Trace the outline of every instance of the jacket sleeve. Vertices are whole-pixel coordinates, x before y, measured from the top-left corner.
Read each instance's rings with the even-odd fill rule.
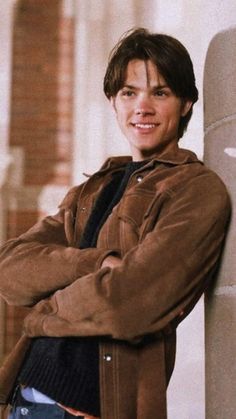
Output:
[[[71,245],[73,235],[72,218],[72,210],[69,206],[76,203],[76,197],[75,188],[73,188],[64,199],[59,211],[55,216],[50,216],[45,218],[39,222],[27,232],[18,238],[7,241],[0,249],[0,295],[10,304],[16,305],[31,306],[40,300],[48,296],[57,290],[67,286],[80,277],[95,271],[99,268],[104,258],[113,252],[106,249],[98,249],[94,248],[81,250]],[[72,220],[65,220],[68,216]]]
[[[146,236],[143,242],[131,249],[124,257],[120,266],[112,268],[104,268],[82,277],[64,289],[58,291],[47,300],[39,302],[25,320],[25,331],[30,336],[45,335],[52,336],[75,335],[79,336],[104,335],[117,339],[134,341],[148,334],[154,334],[171,326],[176,326],[192,308],[208,284],[217,265],[224,240],[230,212],[229,198],[222,183],[216,178],[213,182],[199,176],[183,187],[180,192],[170,191],[163,201],[162,208],[154,228]]]

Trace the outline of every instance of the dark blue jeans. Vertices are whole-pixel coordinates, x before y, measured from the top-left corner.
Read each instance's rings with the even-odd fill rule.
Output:
[[[23,402],[22,405],[13,407],[7,419],[72,419],[76,419],[76,417],[70,414],[55,404],[29,403],[24,404]],[[77,419],[83,417],[77,417]]]

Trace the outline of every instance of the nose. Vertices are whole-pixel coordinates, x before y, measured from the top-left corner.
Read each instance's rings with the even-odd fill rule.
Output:
[[[138,115],[146,116],[147,115],[154,115],[155,111],[155,110],[152,104],[152,100],[147,96],[143,96],[139,98],[138,99],[135,110],[135,114]]]

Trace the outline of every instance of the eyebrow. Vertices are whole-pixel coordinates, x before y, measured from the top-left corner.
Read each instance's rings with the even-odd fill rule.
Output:
[[[152,87],[155,89],[155,88],[158,89],[169,88],[170,90],[170,87],[166,84],[160,85],[162,84]]]
[[[132,85],[126,84],[125,84],[121,87],[123,88],[136,89],[138,88]]]
[[[167,84],[162,84],[164,85],[157,85],[150,88],[153,89],[160,89],[167,88],[171,89],[170,88]],[[132,85],[126,84],[124,84],[122,88],[135,89],[139,89],[139,88]]]

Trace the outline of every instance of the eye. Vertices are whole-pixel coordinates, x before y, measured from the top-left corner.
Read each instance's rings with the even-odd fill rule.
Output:
[[[121,91],[121,95],[125,97],[131,97],[135,94],[133,90],[129,89],[124,89]]]
[[[167,91],[163,89],[158,89],[154,91],[154,96],[163,97],[167,96]]]

